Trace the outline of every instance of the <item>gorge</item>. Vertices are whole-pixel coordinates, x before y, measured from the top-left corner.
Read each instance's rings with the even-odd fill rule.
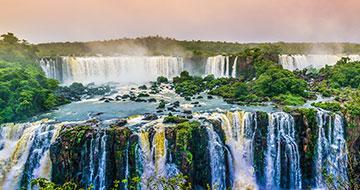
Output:
[[[304,115],[299,113],[271,112],[250,112],[238,111],[195,114],[193,119],[183,121],[179,123],[168,123],[166,117],[148,121],[142,116],[128,119],[126,124],[117,120],[55,123],[49,120],[43,120],[33,123],[6,125],[1,128],[1,162],[2,166],[1,177],[1,185],[3,189],[16,189],[20,187],[30,187],[30,180],[39,177],[49,177],[57,183],[62,183],[68,180],[74,180],[83,187],[93,185],[94,189],[109,189],[115,180],[128,180],[121,184],[121,189],[127,189],[134,183],[131,179],[137,176],[141,178],[141,183],[136,184],[139,188],[146,189],[157,182],[157,178],[174,176],[180,173],[189,176],[188,180],[194,188],[202,189],[209,185],[213,189],[282,189],[323,188],[325,183],[321,169],[325,170],[327,175],[337,176],[333,183],[335,187],[345,187],[347,178],[347,156],[343,128],[343,118],[339,115],[318,110],[314,112],[316,120],[314,126],[309,125],[312,121]],[[313,143],[315,147],[306,149],[309,143]],[[309,169],[305,165],[314,165],[313,169]],[[310,129],[312,134],[306,134]],[[315,139],[314,143],[308,138]]]
[[[359,56],[349,55],[349,60],[341,59],[342,55],[290,55],[271,53],[258,48],[249,48],[236,53],[184,55],[111,55],[49,56],[37,57],[33,70],[39,69],[39,73],[30,73],[31,77],[20,75],[28,72],[21,67],[6,71],[8,63],[0,64],[3,85],[0,89],[1,103],[13,103],[1,108],[0,117],[8,117],[0,126],[0,189],[37,189],[45,184],[56,187],[63,185],[76,185],[76,190],[80,188],[99,190],[116,189],[161,189],[233,190],[250,189],[268,190],[277,189],[356,189],[356,165],[352,165],[355,153],[359,146],[357,132],[359,122],[356,90],[358,86],[357,72]],[[12,113],[19,115],[29,110],[35,112],[19,119],[10,117]],[[2,95],[16,91],[12,99]],[[29,83],[39,90],[29,91]],[[306,71],[311,68],[317,70],[308,75]],[[63,104],[57,104],[60,98]]]

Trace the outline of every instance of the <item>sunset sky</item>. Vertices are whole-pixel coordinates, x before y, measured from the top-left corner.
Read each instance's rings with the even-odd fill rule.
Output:
[[[0,0],[0,33],[11,32],[31,42],[68,41],[83,41],[154,35],[158,35],[190,40],[194,39],[224,41],[250,42],[271,41],[335,41],[360,42],[360,0]]]

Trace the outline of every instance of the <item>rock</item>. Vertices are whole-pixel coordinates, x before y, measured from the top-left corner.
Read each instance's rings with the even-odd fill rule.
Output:
[[[202,96],[198,96],[197,99],[203,99],[203,97]]]
[[[116,101],[118,101],[122,100],[122,96],[121,95],[117,95],[115,98]]]
[[[137,98],[133,101],[138,102],[148,102],[146,100],[139,98]]]
[[[158,119],[158,116],[156,114],[147,113],[145,114],[144,115],[144,116],[143,120],[154,120]]]
[[[138,98],[143,97],[149,97],[150,95],[146,93],[142,92],[137,96]]]
[[[213,99],[213,96],[209,95],[208,94],[207,99]]]
[[[150,98],[146,101],[151,102],[155,102],[158,101],[154,98]]]
[[[164,109],[166,104],[164,100],[160,100],[159,107],[158,105],[157,109]]]
[[[178,110],[177,110],[173,107],[168,107],[167,110],[170,111],[174,112],[178,112]]]
[[[197,101],[195,102],[190,103],[193,105],[198,105],[200,103]]]
[[[180,106],[180,102],[179,101],[175,101],[175,102],[171,104],[175,107],[179,107]]]
[[[126,94],[125,94],[121,96],[122,99],[126,99],[130,97],[130,95]]]
[[[186,118],[188,119],[192,119],[193,117],[193,115],[187,115]]]
[[[121,127],[126,125],[127,124],[127,120],[123,119],[118,119],[113,123],[115,124],[111,124],[111,126],[116,127]]]
[[[142,85],[138,87],[140,90],[147,90],[147,86],[146,85]]]
[[[89,116],[92,117],[93,117],[99,116],[105,113],[103,112],[98,112],[94,113],[90,113]]]
[[[183,113],[186,114],[192,114],[192,111],[190,110],[184,110]]]
[[[186,102],[187,101],[191,101],[191,97],[185,97]]]
[[[103,97],[99,99],[99,101],[103,101],[107,99],[106,97]]]

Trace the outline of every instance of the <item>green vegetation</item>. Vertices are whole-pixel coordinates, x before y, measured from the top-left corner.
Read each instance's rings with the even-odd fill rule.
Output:
[[[274,97],[274,101],[281,105],[303,105],[305,102],[305,98],[302,97],[297,95],[289,94],[282,94]]]
[[[173,123],[177,124],[182,123],[187,121],[189,120],[185,118],[180,116],[166,116],[165,118],[164,116],[163,123]]]
[[[337,112],[341,110],[341,106],[340,103],[336,102],[316,102],[318,103],[313,103],[312,106],[318,107],[324,109],[324,110],[328,110],[333,112]]]
[[[34,46],[29,44],[25,41],[19,39],[11,33],[1,35],[0,42],[0,123],[23,120],[38,113],[50,110],[51,109],[66,102],[63,98],[61,98],[54,93],[58,86],[57,80],[47,79],[39,66],[35,62],[37,57],[36,54],[37,50]]]
[[[157,76],[157,83],[161,84],[162,83],[168,83],[168,79],[167,78],[163,76],[159,76],[158,78]]]
[[[246,49],[259,48],[267,52],[278,54],[278,53],[287,54],[298,54],[310,52],[312,50],[317,48],[325,50],[330,53],[359,54],[360,52],[360,44],[346,43],[287,43],[283,42],[269,43],[240,43],[213,41],[201,41],[197,40],[187,41],[181,41],[171,38],[165,38],[158,36],[151,36],[132,39],[127,38],[102,41],[80,42],[64,42],[40,44],[36,46],[40,50],[39,55],[42,56],[61,56],[74,55],[81,56],[102,54],[102,55],[125,54],[131,55],[135,52],[141,51],[146,54],[151,55],[170,55],[193,56],[207,56],[223,54],[238,54]],[[139,51],[129,51],[132,49],[139,49]]]
[[[253,49],[247,49],[240,53],[252,61],[246,71],[246,75],[243,75],[238,78],[219,78],[215,79],[214,76],[210,75],[203,78],[195,76],[190,76],[188,72],[184,71],[177,77],[173,78],[173,82],[175,86],[175,91],[182,96],[187,97],[193,96],[199,93],[207,90],[210,94],[220,96],[227,100],[233,101],[250,102],[257,102],[273,100],[279,104],[292,105],[300,105],[304,103],[305,99],[309,97],[308,88],[306,81],[295,75],[293,72],[283,69],[277,64],[267,58],[267,53],[257,48]]]
[[[39,179],[32,180],[31,183],[32,188],[35,187],[36,187],[40,190],[83,190],[83,188],[78,187],[78,185],[72,182],[66,182],[66,183],[62,185],[58,185],[44,178],[37,178]],[[86,190],[91,190],[92,188],[90,187]]]

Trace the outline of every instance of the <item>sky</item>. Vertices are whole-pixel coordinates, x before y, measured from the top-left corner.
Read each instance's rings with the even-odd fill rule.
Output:
[[[33,43],[61,41],[81,41],[114,39],[126,37],[136,37],[156,35],[184,40],[205,40],[243,42],[271,42],[275,41],[298,42],[353,42],[360,43],[360,0],[0,0],[0,33],[13,32],[18,36]]]

